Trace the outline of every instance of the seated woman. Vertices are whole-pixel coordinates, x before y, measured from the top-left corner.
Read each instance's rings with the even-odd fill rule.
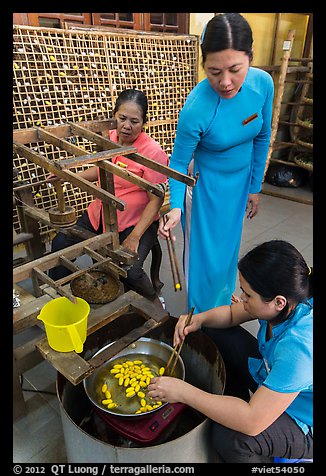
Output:
[[[193,315],[189,325],[185,327],[185,315],[180,316],[175,328],[174,345],[178,344],[189,334],[204,325],[220,351],[220,343],[225,342],[221,352],[226,368],[226,380],[237,381],[224,395],[217,395],[206,392],[182,380],[165,376],[152,379],[148,389],[152,399],[171,403],[182,402],[192,407],[212,420],[212,442],[223,463],[256,463],[270,462],[271,457],[298,459],[311,459],[313,451],[313,320],[312,271],[296,248],[286,241],[273,240],[261,244],[246,254],[239,262],[238,267],[242,301],[228,306],[221,306]],[[258,319],[260,327],[256,338],[240,325],[253,319]],[[252,392],[247,398],[243,397],[248,389]]]
[[[126,202],[126,210],[117,212],[119,239],[122,247],[138,254],[138,259],[128,271],[127,277],[123,280],[127,288],[133,290],[155,302],[160,303],[159,299],[151,282],[143,268],[144,262],[157,239],[159,211],[164,199],[156,196],[137,186],[119,177],[114,175],[115,196]],[[118,96],[114,110],[114,117],[117,122],[117,129],[109,131],[109,139],[124,146],[132,146],[136,148],[137,152],[163,165],[168,165],[168,157],[159,144],[142,130],[147,118],[148,103],[146,95],[141,91],[134,89],[126,89]],[[78,225],[97,234],[104,233],[103,205],[100,199],[96,198],[77,221]],[[166,176],[140,164],[126,157],[119,156],[112,159],[112,163],[120,165],[129,171],[155,184],[161,184],[164,189],[167,181]],[[77,243],[79,239],[58,233],[52,241],[51,251],[54,252]],[[98,167],[91,167],[79,173],[80,176],[90,181],[100,181]],[[50,269],[49,275],[52,279],[57,280],[71,273],[64,265]]]

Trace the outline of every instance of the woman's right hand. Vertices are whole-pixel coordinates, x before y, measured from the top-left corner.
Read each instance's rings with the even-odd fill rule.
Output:
[[[48,182],[52,182],[58,180],[60,180],[61,183],[65,182],[64,181],[61,177],[61,179],[55,174],[51,173],[46,177],[46,181]]]
[[[188,316],[189,315],[180,315],[175,328],[174,335],[173,344],[174,346],[181,343],[189,333],[194,332],[200,329],[201,327],[201,322],[194,314],[192,317],[189,324],[185,327],[185,322]]]
[[[168,239],[169,237],[169,230],[171,230],[180,222],[181,216],[181,209],[179,208],[173,208],[160,219],[159,224],[158,233],[159,237],[163,238],[164,239]]]

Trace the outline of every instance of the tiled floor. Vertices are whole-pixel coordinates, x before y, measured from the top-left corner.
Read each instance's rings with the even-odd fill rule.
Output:
[[[27,410],[26,415],[13,422],[13,463],[63,463],[67,462],[60,412],[60,408],[56,393],[56,370],[44,360],[42,363],[27,372],[23,375],[22,388],[34,391],[24,391]],[[251,221],[245,220],[241,250],[241,254],[259,243],[270,239],[279,238],[288,240],[300,250],[310,266],[313,262],[313,238],[312,229],[313,221],[313,206],[264,194],[261,197],[261,204],[260,213]],[[165,284],[162,290],[167,309],[173,317],[185,312],[186,295],[184,289],[180,292],[174,292],[166,245],[165,241],[162,243],[163,259],[160,278]],[[180,227],[176,232],[177,239],[176,248],[178,258],[181,265],[182,240]],[[28,337],[35,336],[40,332],[38,328],[33,328],[28,331]],[[14,344],[21,343],[27,335],[21,334],[15,337]],[[253,333],[257,331],[256,323],[252,322],[247,328]],[[236,292],[240,293],[238,286]]]

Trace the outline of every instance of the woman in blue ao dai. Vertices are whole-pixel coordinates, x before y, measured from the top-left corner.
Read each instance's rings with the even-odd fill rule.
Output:
[[[184,233],[184,268],[188,298],[188,308],[195,307],[195,312],[202,312],[220,305],[230,304],[236,281],[238,260],[244,217],[251,219],[257,214],[258,204],[264,173],[271,132],[271,124],[274,87],[272,78],[266,71],[250,66],[252,58],[252,31],[246,20],[239,13],[225,13],[212,17],[202,35],[201,44],[204,69],[207,77],[190,92],[180,113],[170,166],[182,173],[188,173],[189,163],[193,168],[193,175],[199,174],[191,195],[186,185],[173,179],[169,179],[170,191],[170,208],[165,225],[161,219],[158,235],[166,240],[169,231],[181,221]]]

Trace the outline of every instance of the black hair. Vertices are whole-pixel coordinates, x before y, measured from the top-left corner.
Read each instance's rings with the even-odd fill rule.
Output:
[[[302,302],[306,302],[308,298],[312,296],[313,288],[313,273],[311,268],[307,264],[300,252],[289,242],[282,240],[272,240],[263,243],[254,248],[239,260],[238,268],[243,277],[254,291],[260,295],[265,302],[270,302],[278,295],[284,296],[287,300],[287,304],[281,314],[285,316],[288,314],[289,304]]]
[[[245,18],[240,13],[220,13],[212,18],[207,24],[205,30],[203,31],[201,45],[203,64],[205,63],[207,53],[214,52],[218,52],[227,49],[232,49],[245,52],[249,56],[249,60],[252,61],[252,46],[253,40],[251,27]]]
[[[114,114],[117,112],[122,104],[128,101],[133,101],[141,108],[143,121],[145,124],[147,121],[148,102],[146,95],[142,91],[135,89],[126,89],[120,93],[116,101],[113,113]]]

